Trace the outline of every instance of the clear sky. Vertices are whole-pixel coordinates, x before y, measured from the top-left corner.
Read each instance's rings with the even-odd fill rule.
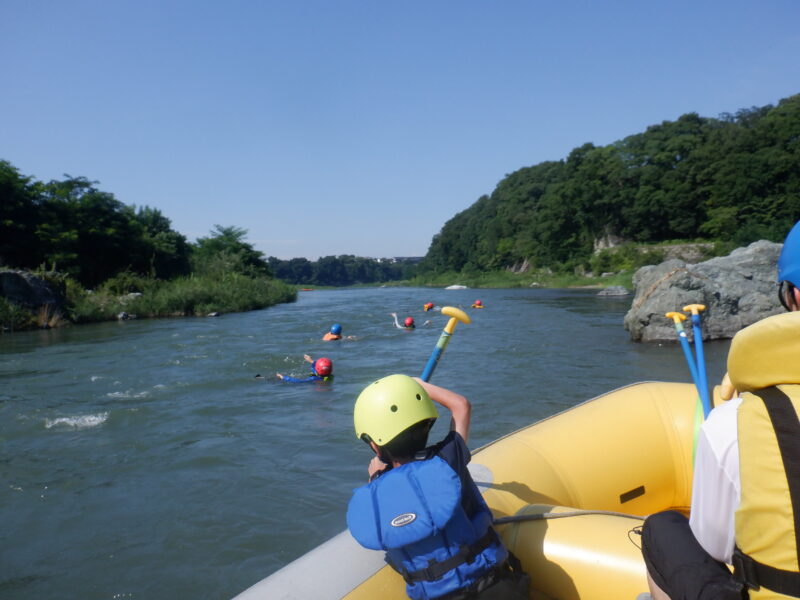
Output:
[[[159,208],[190,241],[207,234],[216,223],[248,229],[248,241],[264,253],[282,258],[351,254],[362,256],[420,256],[447,220],[492,190],[507,173],[545,160],[560,159],[585,142],[605,145],[690,111],[708,117],[772,103],[800,91],[800,4],[797,0],[656,1],[350,0],[0,0],[0,157],[39,181],[83,175],[124,203]]]

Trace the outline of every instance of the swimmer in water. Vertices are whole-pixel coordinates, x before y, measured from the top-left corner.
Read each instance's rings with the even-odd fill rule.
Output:
[[[342,327],[339,323],[334,323],[331,327],[330,331],[323,336],[322,339],[324,341],[331,341],[345,339],[350,340],[355,339],[355,336],[342,336]]]
[[[312,359],[307,353],[304,357],[305,361],[311,363],[312,374],[307,377],[302,379],[284,375],[277,373],[278,379],[291,383],[302,383],[320,381],[328,382],[333,380],[333,365],[331,360],[326,357],[322,357],[316,360]]]
[[[410,316],[405,318],[402,326],[399,322],[397,317],[397,313],[390,313],[394,320],[394,324],[396,328],[400,329],[411,330],[416,328],[415,320]],[[431,320],[427,320],[421,325],[424,326],[430,324]]]

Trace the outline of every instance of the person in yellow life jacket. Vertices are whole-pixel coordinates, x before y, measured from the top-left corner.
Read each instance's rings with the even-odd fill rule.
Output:
[[[476,309],[480,309],[484,308],[484,305],[483,305],[481,300],[477,299],[479,300],[475,300],[473,304],[472,303],[471,308]]]
[[[800,222],[788,234],[778,262],[779,297],[789,313],[770,317],[741,330],[733,339],[728,359],[727,391],[738,396],[714,408],[701,428],[697,440],[690,519],[672,510],[649,516],[642,530],[642,547],[652,599],[687,599],[764,600],[800,598],[800,419],[800,290]]]
[[[430,311],[435,309],[435,306],[433,302],[428,302],[423,305],[423,310],[426,312]]]
[[[778,297],[780,304],[789,312],[800,310],[800,221],[793,226],[786,238],[778,260]],[[732,383],[727,372],[720,384],[720,395],[723,400],[729,400],[738,394]]]

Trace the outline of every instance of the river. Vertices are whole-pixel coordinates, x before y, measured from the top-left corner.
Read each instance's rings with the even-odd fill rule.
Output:
[[[345,528],[344,513],[351,490],[364,481],[370,451],[352,432],[352,404],[363,385],[394,371],[419,375],[447,319],[438,312],[422,313],[424,302],[463,307],[473,318],[472,325],[460,324],[431,382],[463,392],[473,403],[472,448],[601,393],[641,380],[690,381],[679,345],[633,344],[621,324],[631,298],[598,297],[595,290],[453,290],[406,288],[375,288],[301,292],[296,303],[222,317],[131,321],[0,335],[0,598],[156,599],[229,598]],[[335,378],[333,384],[287,384],[274,377],[275,372],[307,375],[304,353],[333,359]],[[723,373],[728,342],[706,344],[710,382],[717,382]],[[413,331],[397,330],[391,323],[391,312],[433,322]],[[320,337],[336,321],[354,340],[323,342]],[[443,436],[449,419],[440,418],[430,439]],[[479,297],[487,307],[481,311],[468,308]]]

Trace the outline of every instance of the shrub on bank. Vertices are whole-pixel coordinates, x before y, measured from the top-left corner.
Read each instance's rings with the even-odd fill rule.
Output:
[[[95,290],[86,290],[74,279],[65,277],[60,280],[64,289],[64,315],[47,307],[27,309],[0,296],[0,327],[9,331],[58,326],[67,323],[87,323],[114,320],[123,312],[140,317],[200,316],[213,312],[225,313],[261,309],[278,303],[295,301],[297,296],[296,288],[277,280],[232,273],[220,277],[192,276],[165,281],[123,273],[103,283]]]
[[[446,287],[453,284],[465,285],[470,288],[508,288],[531,287],[554,288],[581,287],[605,287],[615,285],[631,288],[633,271],[624,271],[609,277],[599,277],[583,275],[572,273],[555,273],[547,269],[539,269],[520,273],[503,270],[483,272],[451,272],[421,275],[400,284],[405,285],[424,287]]]
[[[297,295],[295,288],[280,281],[263,278],[255,278],[233,273],[222,278],[200,277],[186,277],[173,280],[126,302],[124,311],[147,317],[204,315],[213,312],[239,312],[264,308],[278,303],[295,301]]]
[[[0,297],[0,329],[9,331],[29,329],[35,327],[35,321],[34,316],[31,312],[4,298]]]

